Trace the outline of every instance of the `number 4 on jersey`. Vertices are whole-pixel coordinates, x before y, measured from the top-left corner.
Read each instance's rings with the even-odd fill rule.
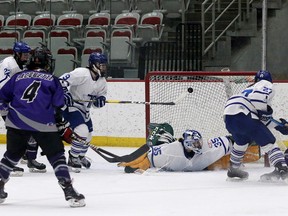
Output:
[[[38,93],[37,94],[39,87],[40,89],[41,83],[41,81],[35,81],[29,85],[25,90],[21,98],[22,100],[26,100],[28,102],[26,103],[30,103],[33,102],[36,97]]]

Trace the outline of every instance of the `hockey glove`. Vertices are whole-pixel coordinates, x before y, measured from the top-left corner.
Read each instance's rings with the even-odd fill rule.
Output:
[[[284,135],[288,135],[288,123],[285,119],[281,118],[280,117],[281,124],[275,127],[275,129]]]
[[[267,106],[267,111],[260,110],[256,110],[258,111],[258,116],[260,120],[261,121],[266,124],[267,122],[271,120],[273,112],[273,110],[268,104]]]
[[[69,107],[70,105],[70,107],[74,105],[73,99],[71,94],[67,88],[65,87],[63,88],[64,94],[64,101],[65,105]]]
[[[98,108],[104,107],[106,102],[106,97],[104,96],[99,96],[101,97],[97,97],[95,100],[95,102],[93,102],[94,106]]]
[[[63,121],[56,123],[56,125],[61,136],[64,141],[70,144],[72,143],[72,138],[71,138],[73,133],[72,129],[68,126],[70,126],[70,123],[67,121],[63,119],[61,120]]]
[[[6,116],[8,113],[8,104],[4,102],[0,102],[0,112],[1,116]]]

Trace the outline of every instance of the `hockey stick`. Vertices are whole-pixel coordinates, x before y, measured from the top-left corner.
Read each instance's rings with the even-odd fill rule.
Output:
[[[151,102],[135,101],[128,101],[112,100],[106,100],[106,103],[110,103],[123,104],[137,104],[154,105],[175,105],[175,102]],[[73,101],[80,102],[96,102],[96,100],[75,100]]]
[[[129,155],[119,156],[106,150],[99,147],[97,147],[88,142],[73,131],[72,131],[71,135],[71,139],[81,143],[84,145],[88,146],[99,155],[104,159],[110,163],[123,162],[130,162],[136,159],[145,153],[150,149],[148,145],[146,144],[143,145],[139,148],[130,154]]]
[[[108,151],[90,144],[88,144],[90,148],[98,154],[104,159],[110,163],[123,162],[130,162],[136,159],[145,153],[150,149],[148,145],[146,144],[143,145],[130,154],[122,156],[119,156],[112,153]],[[109,157],[105,155],[109,155],[111,157]]]
[[[285,119],[286,122],[284,123],[277,120],[273,118],[271,118],[271,121],[277,125],[279,126],[283,126],[288,127],[288,123]]]
[[[167,102],[154,102],[136,101],[130,101],[112,100],[106,100],[106,103],[124,104],[136,104],[153,105],[175,105],[185,97],[186,97],[187,93],[187,92],[183,92],[183,93],[179,95],[179,96],[175,101]],[[81,99],[77,100],[73,100],[76,102],[96,102],[96,100],[84,100]],[[193,89],[188,87],[188,93],[192,93],[193,91]]]

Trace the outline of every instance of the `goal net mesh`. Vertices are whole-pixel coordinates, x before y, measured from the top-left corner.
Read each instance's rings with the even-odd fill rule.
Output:
[[[145,83],[146,89],[146,101],[155,102],[171,102],[176,101],[176,105],[146,105],[146,127],[151,123],[162,123],[166,122],[172,125],[174,131],[174,135],[179,138],[185,129],[194,129],[200,132],[205,139],[229,134],[228,133],[223,122],[223,112],[227,98],[233,94],[239,93],[250,84],[251,84],[254,78],[255,72],[197,72],[150,72],[146,77]],[[178,100],[182,95],[186,95]],[[191,89],[191,93],[187,91]]]

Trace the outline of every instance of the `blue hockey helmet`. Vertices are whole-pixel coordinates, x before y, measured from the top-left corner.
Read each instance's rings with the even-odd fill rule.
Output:
[[[104,77],[107,69],[107,66],[108,60],[106,55],[98,52],[95,52],[91,53],[88,60],[89,66],[89,68],[95,73],[100,75],[98,76]]]
[[[191,151],[193,151],[198,154],[201,154],[203,143],[202,135],[197,131],[195,130],[186,130],[183,134],[183,144],[185,149],[190,152]]]
[[[29,53],[31,50],[30,46],[24,42],[15,42],[14,46],[13,47],[13,51],[19,53]]]
[[[260,81],[262,80],[266,80],[272,83],[272,76],[270,72],[266,70],[259,70],[256,74],[254,80],[255,83]]]

